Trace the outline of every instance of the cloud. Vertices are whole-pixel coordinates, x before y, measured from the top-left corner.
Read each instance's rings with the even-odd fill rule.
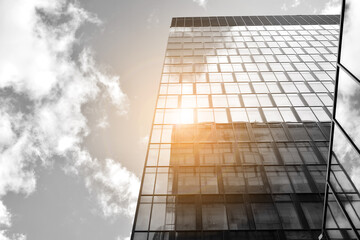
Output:
[[[325,5],[324,9],[322,11],[321,9],[321,14],[340,14],[341,8],[341,1],[339,0],[329,0]]]
[[[292,0],[289,4],[288,0],[285,4],[284,2],[283,5],[281,7],[282,10],[285,11],[289,10],[289,8],[295,8],[299,6],[301,2],[300,0]]]
[[[95,195],[105,216],[121,214],[128,216],[132,215],[140,180],[117,161],[94,159],[82,146],[84,138],[90,133],[86,117],[82,111],[82,107],[101,98],[106,99],[115,106],[119,114],[125,114],[127,109],[127,98],[120,88],[118,77],[109,75],[96,64],[91,49],[82,46],[77,34],[81,26],[88,23],[100,24],[99,20],[75,3],[65,0],[48,1],[44,0],[5,0],[0,2],[0,14],[2,19],[0,23],[0,131],[0,225],[11,228],[11,214],[1,200],[9,191],[29,195],[36,189],[36,166],[52,164],[54,157],[63,158],[72,172],[84,177],[86,185]],[[7,230],[0,230],[0,239],[26,239],[26,235],[18,234],[10,236]],[[75,46],[80,48],[80,54],[74,51]]]
[[[151,28],[154,25],[158,25],[160,21],[158,15],[157,10],[153,10],[149,15],[147,19],[147,28]]]
[[[206,8],[208,0],[193,0],[193,2],[197,3],[200,7]]]

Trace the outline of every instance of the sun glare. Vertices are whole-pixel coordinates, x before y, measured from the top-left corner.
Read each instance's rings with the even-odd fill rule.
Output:
[[[194,110],[192,109],[181,109],[180,112],[180,123],[183,124],[190,124],[194,123]]]

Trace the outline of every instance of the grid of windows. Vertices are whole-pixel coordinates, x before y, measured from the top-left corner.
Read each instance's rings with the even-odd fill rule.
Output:
[[[321,215],[325,185],[326,165],[333,97],[338,36],[338,25],[334,22],[294,25],[276,24],[238,25],[178,25],[181,19],[177,18],[170,32],[145,166],[132,239],[300,239],[316,239],[321,229]],[[312,16],[311,19],[323,20],[323,16]],[[241,17],[245,21],[254,19]]]
[[[358,63],[358,57],[360,53],[359,45],[355,43],[358,39],[360,26],[357,15],[360,10],[360,6],[357,1],[351,0],[343,1],[342,19],[339,46],[339,57],[337,63],[336,88],[334,107],[334,116],[332,120],[332,131],[331,144],[329,156],[329,162],[323,225],[324,231],[324,235],[329,239],[360,239],[360,177],[360,143],[359,138],[360,130],[359,126],[360,116],[359,108],[360,92],[360,77]]]

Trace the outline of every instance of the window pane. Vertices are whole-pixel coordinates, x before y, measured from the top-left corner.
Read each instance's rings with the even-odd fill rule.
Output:
[[[339,122],[344,129],[349,135],[358,147],[360,148],[360,139],[358,134],[360,131],[360,125],[358,124],[360,121],[360,110],[359,106],[360,96],[360,87],[359,83],[354,80],[349,76],[340,68],[339,76],[338,91],[337,103],[335,117]]]
[[[360,78],[359,68],[358,67],[357,60],[360,53],[360,49],[358,44],[358,37],[360,26],[358,20],[359,6],[357,0],[347,0],[346,2],[344,18],[343,35],[342,43],[341,60],[342,64],[352,72],[356,77]]]
[[[179,230],[196,230],[196,209],[194,204],[182,204],[178,203],[177,205],[176,203],[176,229]]]
[[[178,193],[181,194],[193,194],[200,193],[200,182],[199,173],[197,168],[189,167],[180,167],[178,171]]]
[[[297,214],[295,209],[292,203],[276,203],[276,206],[278,210],[281,220],[283,228],[286,229],[298,229],[302,228]]]
[[[308,202],[306,203],[301,203],[301,206],[302,208],[310,228],[315,229],[319,229],[321,228],[322,220],[323,202]]]
[[[284,168],[282,167],[266,167],[266,174],[268,178],[269,182],[271,188],[273,193],[289,193],[293,192],[292,190],[290,181],[286,172]]]
[[[203,229],[206,230],[226,230],[227,228],[227,220],[226,216],[225,207],[223,204],[203,204],[202,207],[202,215]]]
[[[227,204],[226,209],[227,207],[227,213],[229,222],[229,226],[230,230],[248,229],[248,221],[244,204]]]
[[[245,191],[245,182],[244,178],[243,173],[240,169],[241,168],[229,167],[223,167],[222,170],[222,175],[225,193],[244,193]]]
[[[276,211],[274,207],[271,203],[252,203],[251,206],[253,211],[255,223],[257,229],[274,229],[281,228],[279,219]]]
[[[138,230],[148,230],[149,221],[150,217],[151,204],[144,204],[140,203],[139,206],[137,216],[136,225],[135,229]]]
[[[174,230],[175,213],[174,210],[175,207],[174,204],[154,204],[153,206],[151,220],[150,226],[150,230]]]

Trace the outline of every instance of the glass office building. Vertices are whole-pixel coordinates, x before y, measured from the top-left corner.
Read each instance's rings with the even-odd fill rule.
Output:
[[[321,232],[322,226],[326,170],[330,134],[340,17],[336,15],[303,15],[299,16],[265,16],[173,18],[171,25],[145,165],[131,240],[211,239],[253,239],[280,240],[317,239]]]
[[[324,219],[324,237],[328,239],[360,239],[360,150],[360,61],[357,59],[360,54],[360,1],[356,0],[347,0],[343,2],[339,48],[339,52],[337,62],[336,86],[332,124],[331,139],[327,180]]]

